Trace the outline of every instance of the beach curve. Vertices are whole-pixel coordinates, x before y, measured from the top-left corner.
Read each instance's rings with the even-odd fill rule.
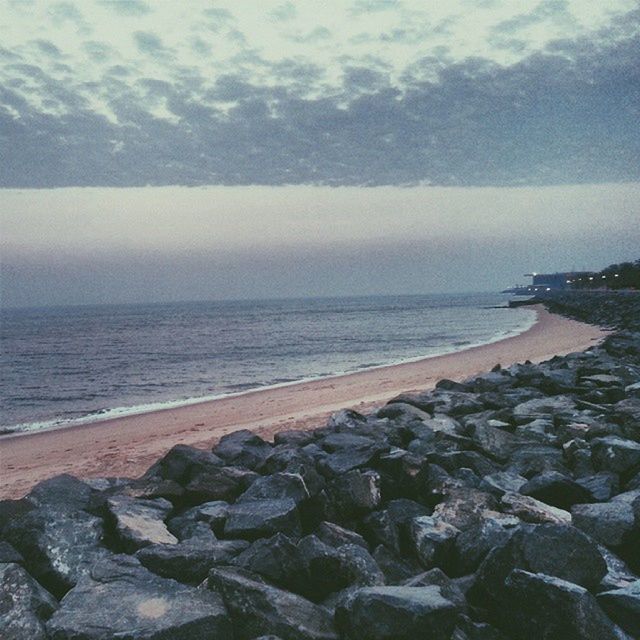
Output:
[[[243,394],[47,431],[12,434],[0,438],[1,498],[16,498],[22,496],[37,482],[60,473],[68,473],[82,478],[110,476],[137,477],[176,443],[208,448],[222,436],[237,429],[250,429],[268,439],[278,431],[320,426],[332,412],[344,408],[365,411],[382,404],[399,393],[432,388],[440,378],[462,380],[488,370],[498,363],[505,366],[526,360],[541,362],[554,356],[582,350],[599,342],[606,334],[603,329],[549,313],[540,305],[536,305],[537,320],[532,327],[520,334],[463,350],[404,363],[369,369],[334,377],[311,380],[285,386],[254,390]]]

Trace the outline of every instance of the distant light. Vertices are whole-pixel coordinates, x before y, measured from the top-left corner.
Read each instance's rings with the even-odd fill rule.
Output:
[[[566,283],[571,283],[571,280],[566,280]]]
[[[537,272],[532,272],[533,277],[534,276],[537,276]]]
[[[550,291],[551,290],[548,286],[546,289],[546,291]]]
[[[619,277],[619,274],[615,274],[614,278],[615,277]]]
[[[605,279],[607,277],[604,275],[602,275],[602,279]]]
[[[594,278],[593,277],[589,277],[589,280],[593,280]]]

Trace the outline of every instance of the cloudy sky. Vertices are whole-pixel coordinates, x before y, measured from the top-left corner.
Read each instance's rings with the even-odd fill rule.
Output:
[[[446,3],[409,0],[244,1],[204,0],[0,0],[0,223],[2,227],[2,300],[7,305],[134,300],[433,291],[501,288],[528,269],[598,268],[612,261],[635,258],[640,241],[640,11],[637,0],[452,0]]]

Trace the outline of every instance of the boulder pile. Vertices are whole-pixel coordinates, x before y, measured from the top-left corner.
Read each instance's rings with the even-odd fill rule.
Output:
[[[537,365],[526,363],[494,370],[464,382],[441,380],[433,390],[399,396],[370,415],[340,410],[320,429],[279,433],[271,443],[246,430],[226,435],[209,452],[178,444],[138,479],[109,478],[84,480],[62,475],[39,484],[22,500],[0,502],[0,637],[9,640],[268,640],[539,640],[626,640],[640,635],[640,333],[620,327],[599,346]]]

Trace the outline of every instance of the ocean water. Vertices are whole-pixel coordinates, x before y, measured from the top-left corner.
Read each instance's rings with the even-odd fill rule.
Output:
[[[2,401],[0,425],[3,431],[40,429],[171,406],[247,391],[251,389],[340,374],[455,351],[520,333],[533,325],[535,314],[532,310],[493,308],[505,302],[500,294],[471,294],[467,295],[433,295],[119,305],[2,310],[0,320],[1,359],[0,364],[0,397]]]

